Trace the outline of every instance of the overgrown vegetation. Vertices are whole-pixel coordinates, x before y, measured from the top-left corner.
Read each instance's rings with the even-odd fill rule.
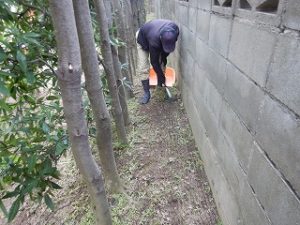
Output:
[[[54,48],[54,36],[48,10],[43,1],[36,0],[32,1],[0,0],[0,7],[0,95],[0,124],[0,168],[1,172],[0,183],[0,204],[2,212],[8,217],[8,222],[13,219],[27,196],[33,200],[44,201],[52,209],[53,205],[51,198],[51,190],[59,188],[55,180],[59,178],[59,172],[54,165],[68,147],[67,135],[63,123],[61,103],[57,95],[58,91],[56,83],[55,70],[57,58]],[[6,209],[1,199],[7,198],[14,198],[13,204],[10,209]]]
[[[0,123],[0,208],[9,221],[13,220],[23,203],[29,198],[40,203],[44,202],[49,208],[54,209],[54,204],[51,199],[53,190],[62,188],[57,184],[60,176],[56,163],[69,147],[66,125],[63,116],[62,103],[57,82],[57,56],[54,32],[47,1],[35,0],[0,0]],[[96,132],[94,117],[86,97],[83,105],[86,111],[90,138],[95,138]],[[111,99],[109,93],[107,80],[102,70],[101,78],[102,84],[102,91],[105,96],[106,103],[110,110]],[[96,14],[93,9],[91,13],[97,47],[99,51],[100,37],[96,20]],[[111,39],[111,44],[117,47],[124,44],[121,40]],[[124,148],[123,144],[119,144],[118,148]],[[81,85],[85,89],[85,82]],[[100,55],[99,60],[103,63]]]

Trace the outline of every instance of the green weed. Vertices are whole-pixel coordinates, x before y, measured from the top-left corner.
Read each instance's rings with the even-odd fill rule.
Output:
[[[81,219],[79,225],[94,225],[96,221],[95,220],[94,214],[91,210],[90,207],[89,207],[86,213]]]
[[[220,219],[218,220],[216,225],[223,225],[222,221]]]

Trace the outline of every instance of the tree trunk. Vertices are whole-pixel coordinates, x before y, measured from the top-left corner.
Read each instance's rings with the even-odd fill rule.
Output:
[[[145,9],[146,15],[149,13],[153,13],[154,12],[153,5],[153,1],[151,0],[145,0]]]
[[[144,0],[130,0],[131,2],[132,14],[133,18],[133,22],[135,30],[136,30],[144,24],[146,20],[146,16]]]
[[[114,65],[114,69],[117,79],[118,92],[121,106],[122,108],[123,116],[125,125],[129,125],[130,123],[130,118],[128,112],[127,102],[125,89],[123,84],[122,83],[122,78],[121,65],[118,56],[117,50],[115,46],[111,46],[113,61]]]
[[[126,64],[127,66],[128,64],[128,68],[123,69],[123,74],[126,79],[132,83],[132,78],[129,74],[129,71],[130,67],[128,62],[127,53],[127,49],[128,39],[126,35],[125,28],[125,17],[122,11],[121,5],[119,0],[112,0],[112,5],[113,13],[115,16],[115,22],[117,30],[117,34],[118,38],[122,41],[126,43],[126,45],[118,46],[118,53],[119,59],[122,65]],[[127,90],[126,88],[127,92],[132,95],[131,91],[128,87]]]
[[[122,60],[121,62],[119,55],[118,57],[118,53],[125,54],[125,60],[127,60],[126,55],[127,52],[125,46],[122,49],[118,47],[118,51],[117,48],[113,45],[111,45],[112,54],[114,66],[114,69],[117,80],[118,91],[120,102],[122,109],[125,125],[129,125],[130,124],[130,120],[128,112],[127,101],[126,95],[127,96],[133,96],[133,95],[132,91],[128,88],[126,89],[128,93],[126,93],[124,85],[122,83],[123,77],[121,68]],[[110,2],[111,1],[105,0],[106,10],[107,19],[108,19],[110,27],[108,28],[112,28],[113,23],[111,22],[113,21]],[[118,32],[120,32],[125,33],[124,29],[120,31],[119,28],[125,24],[120,25],[120,22],[115,22],[118,24],[117,27]],[[117,16],[121,16],[123,15],[116,14],[117,19],[119,17]],[[125,38],[124,33],[121,38]],[[127,73],[128,76],[128,70],[126,69],[125,69]],[[112,33],[111,34],[112,36],[116,36]],[[123,20],[122,18],[117,20]],[[128,61],[124,62],[122,63],[128,63],[126,62]]]
[[[110,93],[112,100],[112,110],[116,124],[118,136],[122,144],[126,144],[128,143],[126,135],[125,125],[119,98],[118,93],[118,89],[115,78],[114,73],[113,61],[110,43],[107,18],[106,14],[103,0],[94,0],[100,32],[101,44],[101,50],[104,60],[105,70],[107,78]]]
[[[131,5],[130,0],[124,0],[122,9],[125,16],[125,29],[126,35],[128,39],[128,47],[129,51],[128,52],[128,56],[132,73],[130,74],[135,77],[136,75],[136,54],[137,56],[136,43],[135,34],[137,30],[133,26],[133,21]]]
[[[109,190],[113,193],[121,191],[121,185],[116,166],[112,144],[112,138],[111,121],[102,90],[96,49],[95,46],[94,37],[89,6],[87,0],[75,0],[73,3],[78,34],[81,52],[83,69],[84,71],[86,88],[96,123],[97,132],[96,139],[101,163],[104,173],[106,179],[105,180],[109,187]]]
[[[113,25],[112,18],[112,7],[111,0],[104,0],[104,3],[106,11],[108,26],[110,29]]]
[[[95,212],[97,223],[99,225],[111,225],[112,223],[109,206],[106,197],[103,180],[102,179],[101,172],[92,155],[88,139],[88,130],[86,126],[86,121],[84,116],[84,112],[81,93],[81,61],[78,37],[77,34],[73,6],[71,0],[51,0],[49,3],[54,27],[56,31],[56,37],[58,52],[59,63],[58,70],[58,82],[61,92],[63,102],[65,118],[67,123],[68,133],[72,150],[75,160],[80,172],[85,180],[87,184],[91,199],[95,207]]]

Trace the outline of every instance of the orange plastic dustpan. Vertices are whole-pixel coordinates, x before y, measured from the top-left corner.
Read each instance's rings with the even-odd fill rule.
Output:
[[[172,87],[175,83],[176,76],[175,75],[175,71],[174,69],[170,67],[166,67],[165,75],[166,79],[166,83],[165,83],[167,87]],[[157,84],[157,76],[153,68],[151,66],[149,73],[149,81],[151,86],[156,86]]]

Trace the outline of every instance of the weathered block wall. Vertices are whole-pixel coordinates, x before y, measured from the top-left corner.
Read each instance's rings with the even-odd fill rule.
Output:
[[[191,0],[187,1],[171,0],[155,0],[157,17],[170,19],[176,21],[180,27],[181,35],[176,51],[171,57],[171,63],[179,75],[179,82],[195,138],[203,159],[207,173],[224,225],[242,224],[247,225],[293,225],[300,224],[300,98],[300,0]]]

